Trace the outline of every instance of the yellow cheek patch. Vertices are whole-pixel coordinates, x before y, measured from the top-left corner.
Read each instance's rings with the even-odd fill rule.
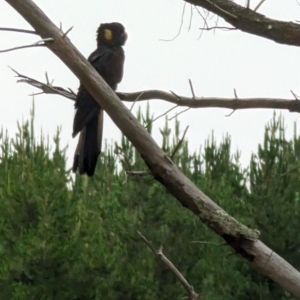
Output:
[[[108,29],[104,29],[104,38],[109,41],[110,40],[111,40],[113,36],[112,31]]]

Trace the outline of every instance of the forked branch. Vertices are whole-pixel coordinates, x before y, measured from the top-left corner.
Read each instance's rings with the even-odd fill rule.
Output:
[[[195,293],[193,288],[182,274],[170,260],[164,255],[162,250],[162,246],[161,246],[157,249],[153,246],[151,242],[147,240],[145,236],[138,231],[138,234],[144,242],[151,250],[157,258],[161,260],[164,265],[174,274],[177,279],[182,285],[184,287],[188,294],[188,298],[191,300],[196,300],[200,299],[198,294]]]

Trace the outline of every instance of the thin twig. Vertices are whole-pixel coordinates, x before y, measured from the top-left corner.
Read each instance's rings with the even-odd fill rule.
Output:
[[[63,34],[63,37],[64,39],[73,28],[73,26],[71,27]]]
[[[38,47],[42,47],[47,46],[43,43],[46,42],[53,41],[53,39],[51,38],[44,38],[46,39],[39,40],[36,42],[32,44],[21,46],[11,48],[3,50],[0,50],[0,53],[10,52],[11,51],[23,49],[28,48]],[[41,44],[42,43],[44,44]]]
[[[35,31],[31,30],[27,30],[23,29],[12,28],[0,27],[0,31],[8,31],[13,32],[24,33],[38,35]]]
[[[120,151],[121,150],[119,146],[118,148],[115,149],[115,154],[118,156],[122,156],[124,159],[125,164],[126,164],[128,169],[131,170],[131,165],[129,160],[125,153]]]
[[[132,105],[130,109],[131,112],[135,104],[140,98],[143,94],[145,92],[141,92],[135,100]]]
[[[206,18],[207,20],[207,16],[205,17],[203,17],[197,6],[194,6],[196,10],[200,16],[203,20],[204,22],[204,27],[205,25],[207,29],[208,28],[208,24]]]
[[[235,110],[232,110],[229,114],[225,115],[225,117],[229,117],[237,110],[233,109]]]
[[[230,117],[236,110],[237,109],[233,109],[229,114],[225,115],[225,117]],[[235,87],[234,89],[234,95],[237,100],[238,98],[238,96]]]
[[[254,9],[255,12],[257,12],[260,7],[266,0],[261,0]]]
[[[193,288],[188,282],[182,274],[170,260],[164,255],[162,251],[162,247],[161,247],[157,250],[154,248],[150,241],[147,240],[145,236],[138,231],[137,233],[148,247],[149,247],[156,257],[160,259],[163,263],[175,276],[179,282],[180,282],[187,292],[190,300],[197,300],[199,299],[199,295],[194,292]]]
[[[208,0],[204,0],[207,2],[211,5],[218,9],[220,11],[231,17],[231,18],[238,19],[238,17],[226,11],[214,3]]]
[[[190,109],[192,108],[190,107],[187,108],[173,116],[174,117],[169,118],[168,121],[170,121],[177,117],[181,114],[189,110]]]
[[[298,100],[296,101],[300,100],[300,97],[297,95],[291,90],[290,91],[295,98],[295,100]]]
[[[129,176],[144,176],[151,175],[151,172],[149,171],[126,171],[126,174]]]
[[[179,101],[181,101],[181,97],[174,92],[170,90],[170,93],[174,95]]]
[[[189,126],[187,126],[184,132],[182,137],[177,144],[171,156],[171,159],[173,159],[176,153],[180,147],[184,140],[186,134],[188,130]]]
[[[237,30],[237,28],[231,27],[218,26],[214,26],[212,27],[198,28],[201,30],[208,31],[218,29],[226,31]]]
[[[145,127],[145,128],[149,128],[147,127],[153,123],[153,122],[166,115],[171,111],[178,107],[178,105],[176,105],[174,106],[162,114],[150,121]]]
[[[237,100],[238,98],[238,97],[235,87],[234,89],[234,95]]]
[[[197,6],[194,6],[196,10],[200,16],[203,20],[204,24],[204,26],[203,24],[204,28],[208,28],[208,24],[206,18],[207,20],[207,14],[206,17],[203,17]],[[203,30],[201,30],[199,36],[197,40],[201,40],[200,39],[203,33]]]
[[[35,45],[31,44],[30,45],[26,45],[17,47],[10,48],[2,50],[0,50],[0,53],[10,52],[11,51],[23,49],[37,47],[46,46],[43,44]]]
[[[184,19],[185,9],[187,3],[185,2],[184,2],[182,15],[181,18],[181,22],[178,33],[171,39],[167,40],[168,39],[159,39],[159,41],[173,41],[180,35],[182,28]]]
[[[218,244],[205,241],[193,241],[190,243],[195,244],[201,244],[208,245],[219,246],[217,247],[222,246],[229,246],[227,245],[229,244],[225,243]]]
[[[193,13],[193,5],[190,5],[190,20],[188,28],[188,33],[190,30],[192,25]]]

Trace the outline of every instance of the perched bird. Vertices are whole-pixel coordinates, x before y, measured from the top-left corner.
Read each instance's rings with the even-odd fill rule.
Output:
[[[73,173],[78,169],[80,174],[86,174],[89,176],[93,176],[97,162],[98,157],[101,151],[102,136],[103,128],[103,110],[85,88],[81,83],[80,85],[75,103],[75,107],[76,111],[73,124],[73,138],[80,132],[78,144],[75,152],[73,164]],[[112,23],[104,23],[100,25],[97,31],[97,48],[88,58],[88,60],[96,70],[113,90],[116,90],[117,86],[121,81],[123,76],[123,69],[125,58],[124,51],[122,47],[125,43],[127,39],[127,34],[123,25],[119,23],[116,22]]]

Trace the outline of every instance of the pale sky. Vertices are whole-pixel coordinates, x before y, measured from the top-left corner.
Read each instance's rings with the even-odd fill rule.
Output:
[[[267,97],[292,98],[290,90],[300,95],[300,49],[296,47],[281,45],[269,40],[238,31],[205,31],[199,40],[199,27],[203,27],[203,21],[194,10],[191,30],[188,32],[191,6],[187,5],[181,34],[173,41],[163,41],[159,39],[171,39],[178,33],[184,1],[175,0],[132,0],[128,1],[120,0],[68,0],[60,1],[38,0],[37,4],[57,26],[62,22],[64,31],[74,26],[68,36],[77,48],[87,57],[96,48],[95,33],[100,23],[117,21],[124,24],[129,37],[125,47],[126,57],[124,79],[117,90],[124,92],[131,92],[149,89],[171,90],[180,95],[191,95],[188,79],[192,80],[196,96],[210,97],[233,97],[234,87],[239,97]],[[10,66],[21,73],[41,81],[45,81],[45,72],[48,72],[49,78],[55,79],[54,84],[77,91],[79,81],[60,60],[47,48],[41,47],[21,50],[0,54],[0,125],[7,129],[12,137],[16,131],[16,120],[29,119],[29,112],[32,105],[32,98],[27,95],[40,90],[25,84],[17,84],[13,72],[6,66]],[[258,143],[262,142],[265,124],[272,118],[273,110],[262,109],[237,111],[229,117],[225,116],[232,111],[224,109],[209,109],[204,108],[191,110],[179,116],[182,131],[189,125],[187,136],[191,151],[199,149],[213,129],[218,142],[228,132],[232,138],[232,150],[242,150],[242,162],[244,166],[248,165],[252,151],[256,152]],[[73,102],[60,96],[50,95],[35,96],[36,117],[35,122],[36,133],[39,134],[41,129],[52,137],[55,133],[57,126],[62,126],[62,146],[69,144],[67,154],[69,158],[68,165],[70,168],[77,139],[71,137],[74,112]],[[299,19],[300,6],[294,1],[279,0],[269,1],[264,3],[259,12],[269,17],[287,21],[294,21]],[[4,1],[0,1],[0,27],[10,27],[32,29],[25,20]],[[39,36],[0,31],[0,50],[32,43],[38,40]],[[120,132],[106,114],[105,119],[104,138],[118,140],[122,137]],[[160,100],[150,101],[151,112],[158,116],[174,105]],[[282,112],[285,118],[288,138],[292,136],[294,122],[299,118],[297,113]],[[164,117],[154,123],[154,137],[160,145],[161,139],[158,129],[164,122]],[[259,2],[251,0],[251,8]],[[226,27],[226,23],[220,20],[218,24]],[[239,0],[238,3],[244,4],[246,0]],[[173,110],[168,117],[175,115]],[[126,103],[129,108],[132,103]]]

